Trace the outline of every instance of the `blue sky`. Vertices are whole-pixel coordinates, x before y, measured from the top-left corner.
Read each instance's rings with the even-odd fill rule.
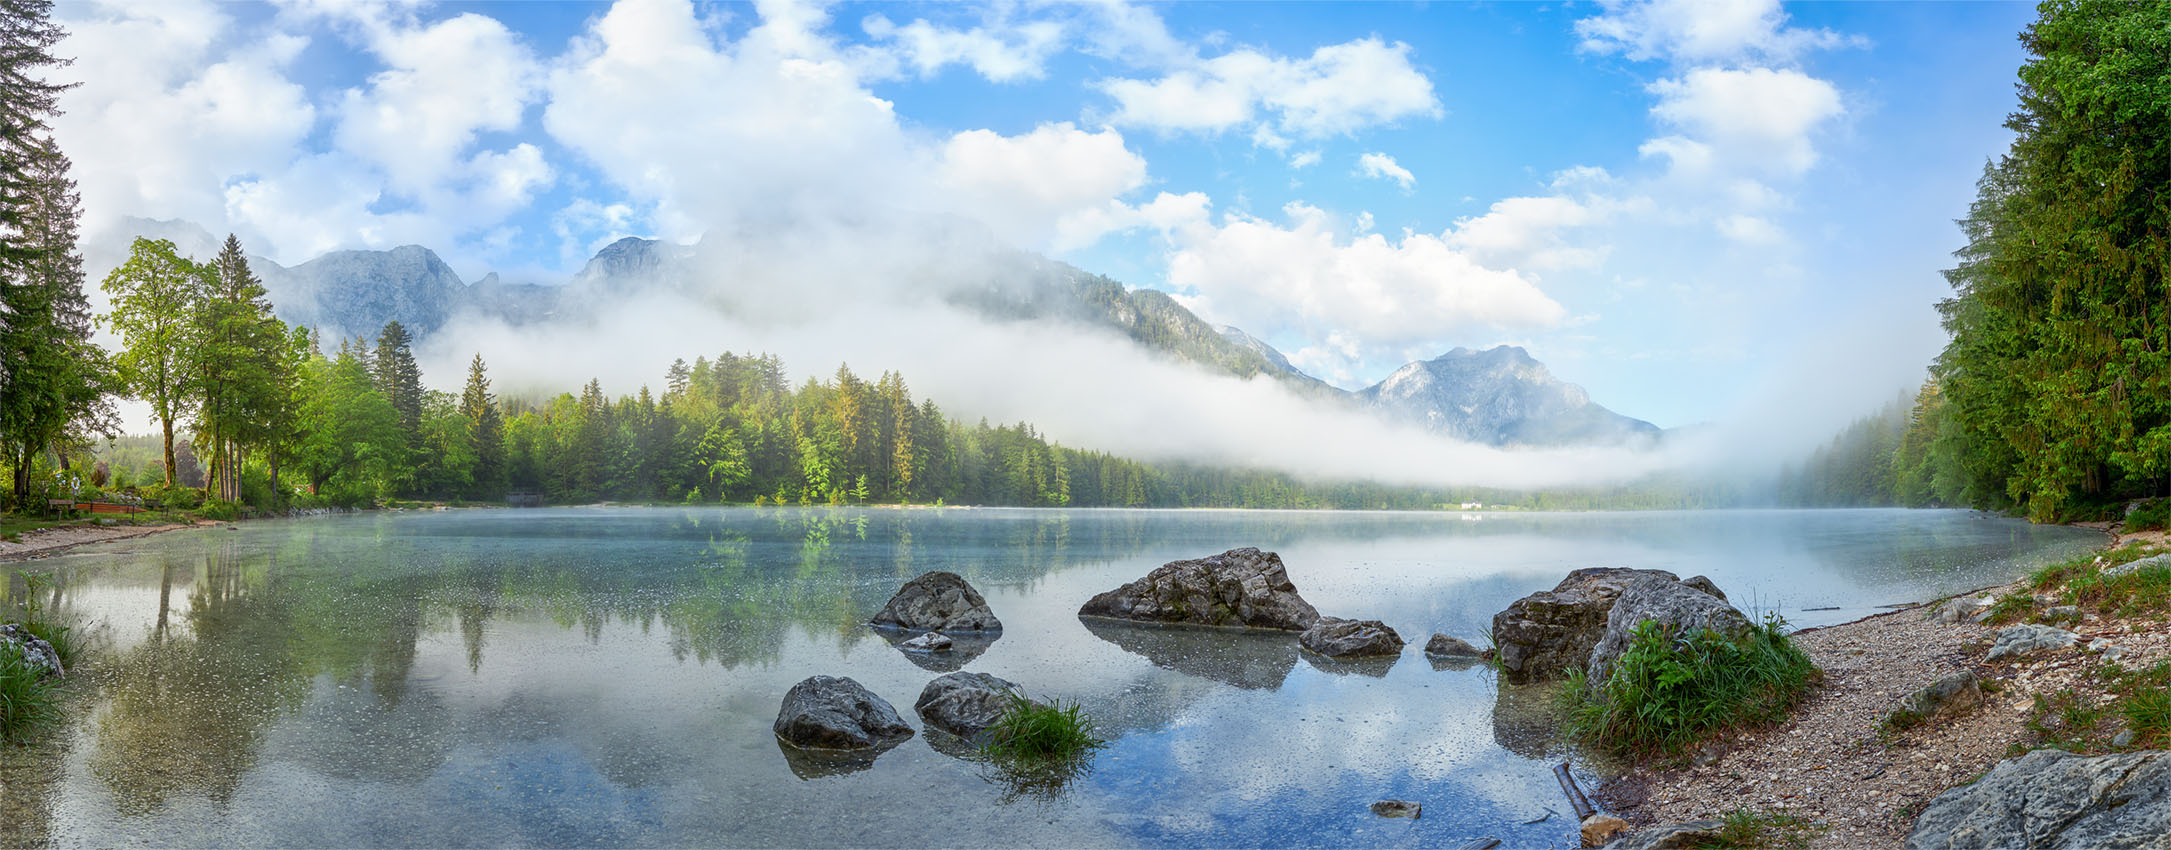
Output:
[[[562,279],[607,239],[633,234],[687,243],[771,217],[848,220],[870,207],[977,219],[1005,239],[1132,285],[1170,290],[1207,318],[1262,335],[1314,374],[1351,388],[1452,347],[1518,343],[1605,405],[1670,427],[1789,405],[1843,421],[1917,380],[1942,341],[1932,308],[1981,164],[2002,150],[2028,4],[1715,2],[1496,3],[688,4],[682,1],[383,3],[347,0],[220,4],[161,2],[62,5],[79,80],[57,132],[79,167],[91,240],[125,240],[123,217],[177,218],[240,235],[253,251],[290,264],[335,248],[433,247],[468,278]]]

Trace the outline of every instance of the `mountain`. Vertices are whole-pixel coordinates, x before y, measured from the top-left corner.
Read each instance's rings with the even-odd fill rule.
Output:
[[[1481,351],[1458,347],[1435,359],[1407,364],[1381,382],[1356,393],[1363,403],[1394,418],[1418,424],[1437,434],[1499,446],[1550,446],[1580,444],[1614,444],[1657,435],[1661,430],[1648,422],[1626,417],[1592,402],[1583,387],[1557,380],[1521,347],[1503,345]]]
[[[942,265],[925,272],[946,302],[993,320],[1058,322],[1104,330],[1164,356],[1239,378],[1267,377],[1316,402],[1347,409],[1366,409],[1452,437],[1500,446],[1541,446],[1627,443],[1659,434],[1659,428],[1592,403],[1583,388],[1560,381],[1520,347],[1502,346],[1478,352],[1459,347],[1433,360],[1409,363],[1378,384],[1355,393],[1335,387],[1300,371],[1275,347],[1237,328],[1207,323],[1165,292],[1138,288],[1027,252],[967,248],[955,266]],[[327,340],[356,335],[373,338],[386,322],[397,319],[421,342],[464,314],[521,325],[586,313],[592,308],[645,290],[686,286],[693,249],[631,236],[606,245],[564,286],[506,283],[494,272],[469,285],[430,249],[419,246],[333,252],[289,268],[259,257],[251,260],[283,321],[315,327]],[[207,258],[216,247],[209,233],[187,222],[134,220],[138,232],[173,239],[187,253]]]

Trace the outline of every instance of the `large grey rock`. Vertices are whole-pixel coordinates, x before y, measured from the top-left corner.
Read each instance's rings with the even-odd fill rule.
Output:
[[[1714,819],[1656,826],[1623,834],[1604,845],[1604,850],[1681,850],[1716,846],[1725,824]]]
[[[1618,596],[1635,580],[1642,577],[1661,577],[1674,582],[1679,578],[1668,571],[1602,567],[1580,569],[1572,572],[1550,591],[1542,591],[1519,599],[1494,617],[1492,626],[1498,665],[1504,680],[1515,683],[1529,683],[1559,678],[1587,664],[1592,649],[1604,635],[1611,610]],[[1698,577],[1699,586],[1709,586],[1709,580]]]
[[[889,703],[848,677],[814,676],[795,684],[786,694],[772,729],[780,741],[802,749],[859,750],[891,745],[910,737],[914,733]]]
[[[1724,601],[1686,583],[1659,576],[1643,576],[1632,582],[1610,609],[1605,632],[1590,653],[1586,666],[1586,681],[1595,687],[1607,680],[1613,664],[1632,644],[1634,630],[1641,622],[1654,621],[1669,628],[1674,635],[1689,635],[1709,630],[1728,637],[1738,637],[1753,627],[1745,615]]]
[[[979,592],[960,576],[946,571],[932,571],[917,577],[906,583],[870,621],[871,625],[920,631],[963,632],[999,632],[1003,627]]]
[[[1965,671],[1941,678],[1904,698],[1898,708],[1887,717],[1887,726],[1904,727],[1927,721],[1957,716],[1979,705],[1984,700],[1980,682],[1974,671]]]
[[[2022,624],[2006,628],[1997,633],[1993,644],[1986,656],[1986,660],[1995,661],[2006,658],[2017,658],[2040,651],[2051,651],[2072,646],[2079,637],[2073,632],[2041,624]]]
[[[1428,641],[1424,649],[1425,654],[1429,656],[1449,658],[1482,658],[1482,651],[1466,641],[1435,632]]]
[[[35,636],[21,625],[11,624],[0,625],[0,644],[6,644],[17,649],[31,668],[40,671],[42,676],[51,677],[65,675],[65,670],[58,653],[48,642]]]
[[[1303,631],[1320,619],[1315,608],[1300,597],[1277,554],[1241,547],[1207,558],[1170,562],[1142,578],[1091,598],[1079,611],[1080,615],[1164,623]]]
[[[956,672],[936,678],[925,687],[913,707],[927,726],[941,729],[962,738],[973,738],[995,723],[1011,708],[1013,695],[1022,695],[1022,690],[1016,683],[984,673]]]
[[[1332,658],[1359,658],[1399,655],[1405,643],[1394,630],[1377,620],[1356,620],[1333,617],[1322,617],[1300,635],[1299,642],[1304,649]]]
[[[2001,762],[1976,783],[1948,790],[1933,800],[1917,818],[1905,845],[1910,850],[1995,850],[1999,848],[2059,848],[2115,850],[2121,848],[2171,848],[2171,755],[2158,751],[2089,757],[2056,750],[2041,750]]]
[[[2102,575],[2109,577],[2121,576],[2145,571],[2162,570],[2171,570],[2171,553],[2164,553],[2143,558],[2103,570]]]

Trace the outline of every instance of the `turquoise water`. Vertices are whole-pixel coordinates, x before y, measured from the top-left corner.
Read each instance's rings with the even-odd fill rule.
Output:
[[[66,724],[41,747],[0,751],[0,845],[119,846],[1456,846],[1487,835],[1514,847],[1572,846],[1573,822],[1548,769],[1565,755],[1526,709],[1531,693],[1500,690],[1484,667],[1434,667],[1418,650],[1433,630],[1477,641],[1494,611],[1582,566],[1623,565],[1710,575],[1735,601],[1815,626],[1997,582],[2103,542],[2097,533],[1938,510],[1463,515],[1299,512],[591,508],[388,513],[260,522],[122,541],[12,568],[53,573],[52,602],[83,623],[97,645]],[[910,705],[934,672],[862,624],[904,580],[934,568],[962,573],[985,593],[1007,631],[962,666],[1020,682],[1034,695],[1080,701],[1111,741],[1086,774],[1057,789],[1021,787],[923,734],[866,764],[813,764],[787,756],[768,729],[784,691],[810,674],[850,675],[893,703],[917,729]],[[1074,614],[1084,600],[1166,562],[1248,545],[1280,552],[1300,592],[1325,614],[1384,619],[1412,644],[1394,664],[1325,668],[1297,655],[1293,638],[1082,623]],[[1382,797],[1422,801],[1421,820],[1377,819],[1366,807]]]

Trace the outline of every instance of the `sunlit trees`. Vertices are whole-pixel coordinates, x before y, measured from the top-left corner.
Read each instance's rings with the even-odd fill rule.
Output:
[[[347,502],[372,499],[404,470],[408,461],[396,411],[377,388],[355,345],[347,345],[334,358],[315,356],[304,370],[304,401],[300,411],[302,438],[296,448],[296,463],[307,475],[312,494],[335,495]],[[336,485],[341,492],[335,494],[329,489]]]
[[[215,286],[211,270],[179,255],[172,241],[136,238],[126,261],[107,276],[102,285],[113,301],[108,323],[120,334],[124,347],[116,359],[118,374],[131,395],[148,403],[162,430],[166,486],[175,486],[174,424],[194,410],[198,398],[194,392],[198,359],[195,350],[194,317],[205,292]]]
[[[284,424],[286,381],[290,342],[284,324],[274,317],[262,283],[250,269],[237,238],[229,234],[216,260],[195,314],[189,349],[194,362],[188,366],[197,398],[194,445],[210,462],[207,487],[218,499],[240,500],[240,467],[245,449],[274,441],[273,429]]]
[[[460,401],[460,412],[465,419],[469,441],[474,453],[474,464],[467,495],[486,498],[501,491],[505,477],[505,450],[502,418],[490,387],[483,358],[478,352],[471,361],[469,373]]]

